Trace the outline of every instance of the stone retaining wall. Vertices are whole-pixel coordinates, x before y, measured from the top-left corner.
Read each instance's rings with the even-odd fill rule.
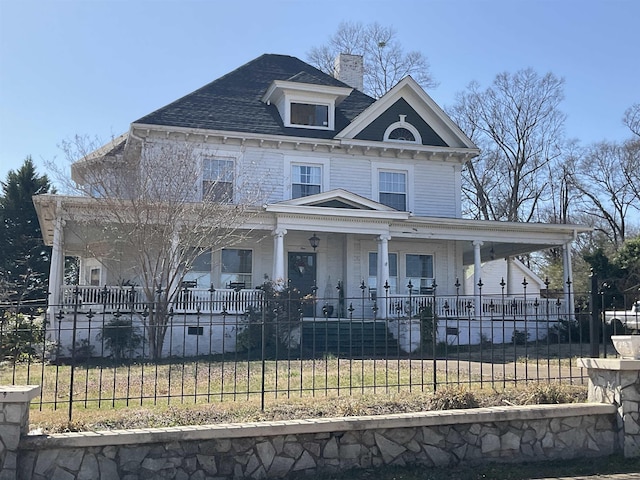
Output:
[[[251,423],[135,430],[73,433],[23,437],[20,447],[18,478],[44,480],[166,478],[184,479],[293,478],[340,470],[415,463],[431,466],[445,466],[463,463],[537,461],[609,455],[617,451],[616,406],[602,404],[570,404],[441,411],[380,416]]]

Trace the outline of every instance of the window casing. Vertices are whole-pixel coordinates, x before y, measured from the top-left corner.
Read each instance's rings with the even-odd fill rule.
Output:
[[[252,251],[248,249],[223,249],[221,253],[221,284],[223,288],[227,288],[233,285],[239,285],[243,288],[252,288]]]
[[[396,253],[389,253],[389,294],[393,294],[397,293],[397,276],[398,266]],[[369,266],[368,287],[372,290],[377,290],[377,260],[378,256],[377,252],[369,252]]]
[[[229,203],[233,201],[234,164],[233,160],[219,159],[203,159],[202,186],[202,199],[214,202]]]
[[[320,104],[304,103],[290,102],[290,123],[293,125],[316,127],[321,127],[325,128],[329,127],[329,105]]]
[[[407,285],[410,281],[413,287],[412,290],[413,293],[430,293],[433,285],[434,277],[434,264],[433,255],[407,254],[405,258],[406,276]]]
[[[379,201],[383,204],[400,211],[407,211],[407,194],[406,173],[402,172],[380,171],[378,184],[379,190]]]
[[[197,256],[192,263],[188,271],[184,273],[183,281],[185,285],[192,284],[199,288],[209,288],[211,285],[211,278],[212,265],[211,250],[206,250]]]
[[[302,165],[292,165],[292,183],[291,188],[292,198],[299,198],[320,193],[322,189],[322,166]]]

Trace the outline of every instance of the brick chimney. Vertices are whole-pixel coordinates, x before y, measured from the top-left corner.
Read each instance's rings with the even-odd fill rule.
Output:
[[[364,71],[363,62],[363,56],[359,55],[354,55],[341,53],[335,60],[334,65],[334,72],[333,76],[337,79],[358,90],[363,92],[363,75]]]

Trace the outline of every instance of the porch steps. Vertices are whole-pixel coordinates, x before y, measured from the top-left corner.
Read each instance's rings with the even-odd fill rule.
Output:
[[[365,321],[367,322],[355,321],[351,322],[344,320],[323,320],[305,321],[302,326],[302,345],[305,349],[318,353],[332,353],[350,357],[377,356],[381,357],[398,354],[399,346],[397,341],[388,330],[384,322]]]

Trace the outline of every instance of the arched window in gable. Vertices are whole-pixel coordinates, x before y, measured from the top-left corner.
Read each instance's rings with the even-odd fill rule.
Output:
[[[406,121],[406,115],[399,115],[400,120],[390,125],[385,131],[383,138],[384,141],[408,142],[415,143],[422,143],[421,137],[417,129],[411,124]]]

